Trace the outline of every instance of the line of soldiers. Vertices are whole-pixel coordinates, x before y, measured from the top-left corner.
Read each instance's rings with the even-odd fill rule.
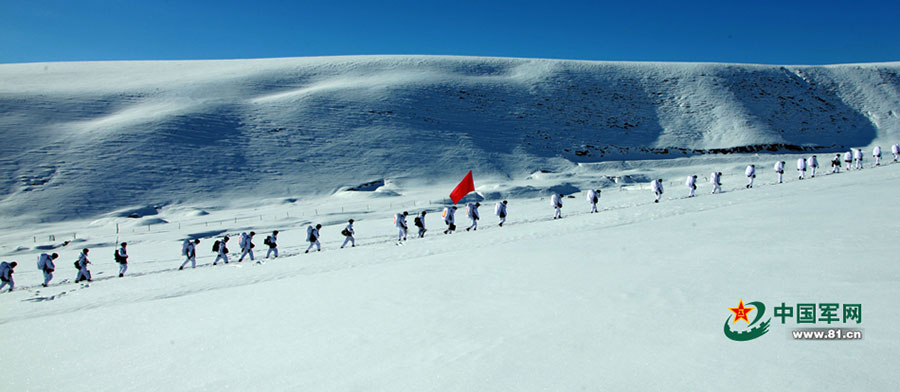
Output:
[[[43,273],[44,279],[42,286],[47,288],[53,277],[53,275],[56,270],[55,260],[59,259],[59,253],[53,253],[51,254],[43,253],[38,257],[37,268]],[[83,281],[92,282],[92,276],[89,266],[91,262],[88,256],[90,251],[88,248],[84,248],[79,254],[77,259],[73,264],[77,271],[75,283],[79,283]],[[15,283],[13,276],[14,270],[18,265],[16,261],[0,263],[0,290],[8,285],[11,292],[14,289]],[[127,243],[123,241],[114,253],[114,259],[120,265],[118,277],[124,277],[127,270],[128,257],[127,250]]]
[[[842,154],[836,154],[832,161],[832,173],[839,173],[842,161],[847,164],[847,170],[863,168],[863,154],[861,149],[857,148]],[[56,267],[54,262],[60,255],[56,253],[39,255],[37,266],[43,273],[44,277],[43,287],[47,287],[53,277]],[[78,270],[75,282],[92,281],[88,248],[83,248],[73,266]],[[14,270],[18,265],[17,261],[7,262],[0,262],[0,291],[8,285],[11,292],[16,284],[13,278]],[[178,270],[182,270],[189,262],[194,269],[196,266],[196,246],[200,243],[200,239],[184,239],[182,246],[182,256],[187,257]],[[797,158],[798,180],[804,180],[807,170],[811,170],[811,177],[815,177],[819,165],[817,157],[814,155],[808,158]],[[256,232],[241,233],[239,245],[242,252],[238,262],[242,262],[247,255],[254,261],[253,240]],[[217,265],[219,261],[229,263],[227,244],[230,238],[226,235],[220,240],[215,241],[212,249],[217,256],[212,265]],[[316,247],[316,251],[321,251],[320,232],[321,224],[307,226],[307,241],[309,245],[305,253]],[[398,243],[407,240],[408,228],[406,219],[410,213],[406,211],[395,215],[394,223],[398,230]],[[119,277],[124,277],[127,270],[128,255],[126,242],[122,242],[114,255],[115,261],[120,265]],[[450,206],[443,209],[442,218],[447,227],[442,233],[451,234],[456,230],[455,219],[456,206]],[[477,231],[480,202],[466,204],[466,215],[472,222],[466,231]],[[356,247],[354,220],[350,219],[347,225],[341,232],[345,239],[340,248],[344,248],[349,243],[352,247]],[[269,248],[265,258],[278,258],[277,236],[279,232],[276,230],[263,241]],[[597,206],[601,193],[600,189],[589,189],[586,197],[590,207],[590,213],[598,213]],[[494,213],[499,219],[498,226],[502,227],[506,221],[508,201],[504,200],[495,205]],[[554,193],[550,199],[554,212],[553,219],[561,219],[562,200],[566,195]],[[418,229],[418,238],[424,238],[426,232],[425,223],[427,212],[422,210],[414,219],[414,224]],[[658,203],[664,191],[661,178],[651,182],[651,189],[655,196],[654,203]],[[712,172],[709,181],[713,185],[712,194],[721,193],[721,172]],[[756,171],[755,165],[751,164],[744,170],[748,181],[744,188],[750,189],[753,187]],[[697,186],[697,175],[690,175],[685,182],[689,190],[689,197],[694,197]],[[782,183],[786,161],[779,161],[774,164],[774,170],[778,177],[778,184]],[[873,150],[874,166],[881,166],[881,148],[877,145]],[[900,158],[900,145],[894,144],[891,149],[895,164]]]
[[[819,163],[816,154],[806,158],[802,157],[797,159],[798,180],[804,180],[808,169],[811,173],[811,178],[814,178],[819,167]],[[844,160],[847,164],[847,170],[851,170],[851,162],[856,169],[862,169],[863,154],[861,149],[853,149],[843,154]],[[553,220],[562,218],[561,213],[563,194],[552,194],[551,199],[551,205],[554,209]],[[713,188],[711,194],[722,193],[721,172],[715,171],[710,174],[709,181]],[[651,181],[651,190],[655,196],[654,203],[658,203],[664,191],[662,178]],[[591,206],[590,214],[598,211],[596,206],[600,196],[600,189],[590,189],[587,194],[587,199]],[[756,168],[754,164],[749,164],[744,171],[747,178],[746,189],[752,189],[756,175]],[[694,197],[697,186],[698,175],[691,175],[686,178],[685,184],[689,191],[688,197]],[[778,177],[778,184],[783,183],[783,178],[786,161],[777,161],[774,165],[774,170]],[[840,173],[842,154],[837,154],[832,161],[832,173]],[[880,166],[881,160],[881,149],[879,145],[872,150],[875,161],[874,166]],[[891,148],[895,164],[900,158],[900,145],[894,144]]]
[[[192,269],[196,267],[197,248],[195,247],[200,244],[200,239],[185,239],[182,244],[182,256],[187,257],[178,270],[183,270],[186,265],[190,262]],[[255,256],[253,252],[255,245],[253,242],[256,233],[252,230],[249,234],[245,232],[241,233],[240,237],[239,246],[242,252],[238,262],[242,262],[247,255],[251,261],[255,261]],[[227,243],[231,238],[226,235],[221,240],[217,240],[213,243],[212,250],[217,256],[212,265],[217,265],[219,261],[229,264]],[[271,234],[264,239],[264,245],[268,245],[268,250],[265,258],[278,258],[278,251],[277,238],[279,231],[275,229]]]
[[[842,157],[847,166],[848,171],[852,167],[860,171],[863,167],[863,154],[861,149],[853,149],[843,154],[836,154],[831,161],[833,174],[840,172]],[[804,180],[808,169],[811,173],[810,177],[814,178],[819,167],[819,163],[816,154],[808,158],[800,157],[797,161],[798,180]],[[752,189],[756,175],[756,168],[754,164],[749,164],[744,171],[748,181],[744,188]],[[721,193],[721,172],[713,172],[710,176],[710,182],[713,186],[712,194]],[[777,184],[782,184],[786,161],[777,161],[773,166],[778,178]],[[696,188],[697,175],[690,175],[685,183],[689,190],[689,197],[694,197]],[[658,179],[652,182],[652,189],[656,196],[655,202],[659,202],[662,192],[662,180]],[[881,149],[879,145],[872,150],[875,161],[874,166],[880,166],[881,160]],[[900,145],[894,144],[892,150],[895,164],[900,158]]]
[[[190,262],[193,269],[196,267],[196,246],[200,243],[200,239],[187,239],[183,241],[182,254],[186,259],[179,268],[180,271]],[[306,240],[309,244],[304,253],[308,253],[314,249],[318,252],[322,250],[320,239],[322,224],[307,226]],[[213,245],[213,252],[218,255],[212,264],[216,266],[220,260],[225,264],[229,263],[227,243],[231,238],[226,235],[220,240],[216,240]],[[237,262],[242,262],[245,256],[250,256],[251,261],[254,260],[253,250],[255,246],[252,241],[256,233],[252,231],[248,233],[242,233],[240,243],[242,254]],[[408,240],[408,226],[407,222],[408,212],[404,211],[395,215],[394,223],[398,230],[398,242]],[[450,234],[456,230],[455,217],[456,206],[445,207],[442,213],[443,220],[447,227],[444,234]],[[351,248],[356,246],[354,223],[354,219],[349,219],[347,224],[341,232],[345,239],[340,248],[345,248],[349,242]],[[466,204],[467,215],[473,222],[466,230],[476,231],[480,215],[478,209],[482,204],[478,202]],[[495,205],[495,215],[499,217],[498,227],[502,227],[506,221],[508,201],[504,200]],[[426,231],[425,222],[427,211],[422,211],[414,218],[414,224],[418,229],[418,238],[424,238]],[[270,247],[266,258],[273,254],[276,258],[278,254],[277,243],[277,229],[263,242]]]
[[[56,253],[48,254],[40,254],[37,266],[44,274],[43,288],[47,286],[52,279],[56,266],[54,262],[60,255]],[[197,248],[201,241],[198,237],[194,239],[185,239],[182,244],[182,255],[186,258],[177,270],[183,270],[189,262],[192,268],[196,268]],[[89,266],[91,262],[88,257],[90,250],[85,247],[74,264],[78,272],[75,282],[92,281],[92,275]],[[225,264],[230,263],[228,244],[231,238],[227,235],[213,243],[212,251],[217,255],[212,265],[216,265],[221,261]],[[253,242],[256,232],[241,233],[239,243],[242,253],[237,261],[241,263],[247,255],[253,262],[255,245]],[[8,285],[11,292],[14,287],[13,273],[18,262],[0,262],[0,289]],[[310,244],[304,253],[309,253],[314,246],[317,251],[321,251],[320,232],[322,225],[308,226],[306,241]],[[456,230],[455,219],[456,206],[450,206],[443,209],[442,218],[447,227],[443,234],[451,234]],[[406,219],[410,213],[405,211],[394,216],[395,225],[399,229],[398,242],[407,240],[408,227]],[[465,231],[476,231],[480,217],[478,208],[482,205],[478,202],[466,204],[467,217],[473,222]],[[127,269],[127,243],[123,242],[115,252],[115,261],[120,264],[119,277],[123,277]],[[345,239],[340,248],[344,248],[349,243],[352,247],[356,247],[354,221],[350,219],[347,225],[341,232]],[[263,241],[269,248],[265,258],[278,258],[277,237],[280,231],[276,230]],[[498,224],[501,228],[506,221],[508,200],[503,200],[495,205],[494,213],[499,219]],[[425,223],[427,212],[422,210],[414,219],[414,224],[418,229],[418,238],[424,238],[427,231]],[[592,212],[597,212],[596,205],[599,198],[599,190],[590,190],[589,200],[592,204]],[[561,199],[563,195],[554,194],[553,199],[557,209],[557,217],[562,206]]]
[[[443,209],[441,214],[443,221],[447,227],[443,232],[445,234],[452,234],[456,229],[455,213],[459,207],[453,206],[448,206]],[[478,226],[478,222],[481,218],[480,214],[478,210],[481,206],[480,202],[466,204],[466,215],[471,220],[471,224],[466,229],[466,231],[477,231]],[[398,230],[398,242],[407,240],[408,236],[408,227],[407,222],[408,212],[405,211],[394,216],[394,223]],[[499,218],[498,227],[502,227],[506,221],[508,200],[504,200],[495,204],[494,214]],[[427,230],[425,226],[427,212],[422,210],[414,219],[414,224],[418,229],[417,238],[424,238],[425,234]]]

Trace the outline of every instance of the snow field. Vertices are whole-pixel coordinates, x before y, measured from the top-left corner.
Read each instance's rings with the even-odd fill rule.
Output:
[[[785,184],[773,185],[775,177],[761,166],[754,190],[743,190],[744,181],[726,180],[723,195],[708,195],[709,185],[700,181],[697,198],[687,199],[685,186],[667,187],[662,203],[653,205],[650,191],[603,191],[600,214],[589,214],[583,192],[564,200],[563,220],[553,221],[548,199],[510,199],[508,225],[496,228],[492,202],[483,202],[480,231],[444,236],[438,213],[429,214],[427,238],[396,247],[390,217],[398,211],[377,211],[356,220],[364,246],[338,251],[341,216],[323,230],[324,252],[302,256],[304,225],[282,230],[283,257],[261,265],[246,262],[177,272],[179,243],[168,233],[142,233],[129,240],[132,277],[95,280],[89,287],[58,282],[75,277],[68,253],[59,260],[54,286],[40,289],[32,255],[21,259],[16,277],[23,290],[0,295],[8,387],[14,390],[428,390],[658,390],[767,389],[826,390],[840,389],[895,390],[891,357],[900,342],[894,332],[899,317],[891,310],[900,278],[894,246],[900,212],[895,206],[900,165],[800,180],[787,175]],[[722,336],[721,325],[739,299],[766,303],[835,302],[863,304],[865,339],[852,342],[791,341],[787,332],[796,325],[773,320],[769,334],[750,342],[733,342]],[[696,158],[646,175],[679,178],[723,165]],[[110,276],[115,272],[111,247],[94,249],[95,277]],[[583,173],[549,173],[544,178],[513,185],[589,181]],[[200,242],[200,264],[210,263],[211,240]],[[267,231],[257,229],[258,257]],[[101,242],[100,236],[87,232],[88,242]],[[432,191],[408,188],[405,196]],[[108,233],[110,221],[95,230]],[[458,215],[458,227],[469,221]]]

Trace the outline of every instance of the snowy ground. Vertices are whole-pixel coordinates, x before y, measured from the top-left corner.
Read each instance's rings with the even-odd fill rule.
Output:
[[[326,199],[268,203],[205,211],[202,205],[165,208],[147,219],[110,218],[37,225],[28,233],[7,227],[0,235],[7,259],[20,261],[15,277],[21,290],[0,295],[4,390],[93,391],[154,390],[566,391],[579,390],[898,390],[895,355],[900,348],[894,302],[900,296],[896,241],[900,226],[900,210],[896,206],[900,164],[798,181],[790,173],[797,156],[750,156],[622,162],[580,166],[566,173],[544,173],[503,183],[475,178],[480,192],[509,198],[509,224],[500,229],[491,214],[495,200],[484,202],[480,231],[443,236],[438,212],[428,215],[428,237],[395,246],[392,213],[439,208],[426,202],[444,197],[453,185],[424,187],[389,184],[377,192],[340,193]],[[798,325],[774,320],[768,334],[749,342],[732,342],[722,334],[722,323],[741,299],[769,305],[830,302],[863,304],[863,341],[793,341],[788,332]],[[281,230],[282,257],[264,264],[245,263],[211,267],[210,238],[199,245],[200,268],[178,272],[180,239],[192,233],[238,233],[256,229],[257,258],[263,253],[262,236],[273,229]],[[55,279],[50,288],[41,288],[35,247],[69,240],[73,232],[79,241],[62,248]],[[657,206],[645,185],[611,186],[604,176],[664,177],[667,193]],[[574,199],[565,198],[564,219],[553,222],[548,200],[530,192],[556,186],[579,189]],[[83,246],[92,248],[95,280],[89,285],[75,285],[72,261]],[[128,241],[132,260],[126,278],[113,278],[117,270],[111,255],[115,241]],[[307,223],[324,223],[322,253],[302,255]],[[360,246],[339,251],[341,222],[355,217]],[[583,189],[593,183],[604,186],[600,214],[588,215]],[[711,196],[705,178],[714,168],[726,172],[724,194]],[[787,183],[775,186],[770,163],[783,158],[788,161]],[[744,191],[743,165],[759,162],[757,187]],[[698,197],[687,200],[683,177],[693,173],[701,176]],[[147,226],[154,217],[171,223]],[[459,227],[469,223],[459,212]]]

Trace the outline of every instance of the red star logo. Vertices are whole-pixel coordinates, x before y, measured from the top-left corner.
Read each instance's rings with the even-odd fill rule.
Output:
[[[750,311],[754,310],[754,308],[745,308],[742,299],[741,299],[738,307],[734,308],[728,308],[735,314],[733,324],[739,320],[743,320],[749,324],[750,322],[747,316]]]

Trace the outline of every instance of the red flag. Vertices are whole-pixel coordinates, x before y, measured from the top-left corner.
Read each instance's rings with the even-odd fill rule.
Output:
[[[451,193],[450,196],[451,200],[456,204],[460,200],[466,195],[471,192],[475,191],[474,183],[471,169],[464,178],[456,187]]]

